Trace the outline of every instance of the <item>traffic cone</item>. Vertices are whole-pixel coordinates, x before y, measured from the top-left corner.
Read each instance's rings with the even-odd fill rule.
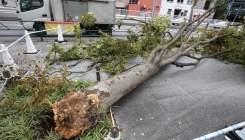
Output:
[[[4,44],[1,44],[1,48],[0,52],[2,52],[3,60],[4,64],[4,68],[8,70],[12,70],[10,69],[15,70],[17,69],[17,66],[14,62],[14,60],[8,51],[8,47],[7,49]]]
[[[58,25],[58,39],[54,41],[57,43],[63,43],[68,41],[66,40],[64,40],[61,29],[60,25]]]
[[[36,54],[40,52],[40,50],[36,50],[34,45],[27,31],[25,29],[25,33],[26,37],[25,35],[26,41],[27,51],[24,52],[24,54]]]

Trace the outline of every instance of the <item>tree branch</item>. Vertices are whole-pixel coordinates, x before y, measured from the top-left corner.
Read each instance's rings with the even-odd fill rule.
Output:
[[[219,4],[209,9],[203,14],[194,20],[188,23],[188,25],[192,25],[193,23],[198,21],[204,17],[205,15],[206,17],[206,13],[207,14],[211,11],[216,9],[217,8],[226,4],[232,1],[233,0],[229,0],[221,4]]]
[[[76,63],[69,65],[68,66],[68,67],[72,67],[77,65],[78,64],[82,61],[86,59],[82,59],[78,60]]]
[[[211,42],[218,38],[232,34],[233,33],[229,33],[222,35],[218,36],[218,35],[221,31],[221,30],[217,33],[216,33],[214,37],[208,40],[204,41],[199,41],[192,45],[191,45],[183,50],[182,54],[186,54],[187,53],[193,48],[201,44],[206,44]]]
[[[142,20],[140,20],[132,18],[124,18],[119,20],[132,20],[137,21],[143,23],[147,25],[150,25],[148,23]]]
[[[199,64],[200,60],[197,60],[199,61],[188,63],[174,62],[170,63],[172,64],[176,66],[176,67],[180,67],[183,68],[185,66],[197,66],[195,65]]]
[[[233,47],[232,49],[228,49],[223,51],[217,52],[211,55],[199,57],[200,58],[193,56],[192,56],[189,54],[182,55],[182,56],[186,56],[190,58],[198,60],[196,62],[186,63],[177,62],[173,62],[170,64],[176,65],[174,66],[183,68],[185,66],[195,66],[200,63],[201,60],[207,58],[212,58],[220,54],[230,52],[235,49]]]
[[[173,38],[173,37],[171,33],[169,32],[165,32],[164,34],[163,32],[164,38],[167,33],[169,35],[172,40]]]
[[[210,15],[214,10],[216,8],[223,5],[227,4],[229,1],[226,2],[213,7],[208,10],[202,15],[194,20],[182,26],[181,26],[180,30],[168,44],[161,46],[156,47],[151,53],[148,58],[148,61],[155,63],[157,63],[162,60],[161,59],[162,54],[164,53],[166,49],[170,47],[179,40],[180,40],[183,35],[184,31],[193,24],[193,23],[198,22],[192,29],[190,29],[188,34],[185,38],[185,41],[187,41],[187,40],[191,34],[191,33],[202,23],[197,21],[200,21],[202,18],[202,21],[207,18],[207,15]],[[183,47],[182,48],[186,46],[185,42],[181,47]],[[203,42],[198,42],[201,43],[205,43]],[[210,42],[213,41],[212,39]],[[205,18],[202,17],[206,16],[205,17]]]

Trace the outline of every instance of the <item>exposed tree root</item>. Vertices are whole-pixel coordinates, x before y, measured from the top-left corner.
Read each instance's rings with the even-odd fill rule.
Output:
[[[54,120],[56,124],[55,130],[63,137],[67,139],[68,139],[81,135],[88,129],[93,126],[94,126],[97,121],[99,113],[98,114],[98,109],[94,104],[90,98],[89,99],[87,95],[85,92],[81,91],[75,92],[72,91],[66,95],[60,102],[57,102],[51,105],[53,109],[54,115]]]

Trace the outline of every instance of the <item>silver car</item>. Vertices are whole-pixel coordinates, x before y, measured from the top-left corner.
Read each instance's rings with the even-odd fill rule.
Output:
[[[187,22],[187,19],[185,17],[181,17],[178,16],[174,17],[171,21],[172,25],[178,26],[182,23]]]
[[[209,26],[208,27],[216,29],[220,29],[219,28],[228,26],[229,22],[221,20],[214,19],[209,22]]]

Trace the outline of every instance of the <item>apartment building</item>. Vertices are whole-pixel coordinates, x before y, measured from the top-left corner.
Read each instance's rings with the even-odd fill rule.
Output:
[[[152,15],[153,8],[154,2],[154,0],[130,0],[129,3],[128,7],[129,13],[130,14],[136,15],[138,14],[140,16],[144,16],[151,17]],[[158,16],[159,13],[161,8],[161,4],[162,0],[157,0],[156,2],[155,13],[154,17]],[[135,12],[137,11],[141,11],[139,13]]]
[[[154,0],[116,0],[117,14],[122,14],[122,15],[127,13],[128,15],[137,16],[144,16],[151,17],[152,15],[153,6]],[[161,8],[161,4],[162,0],[157,0],[157,1],[155,9],[155,17],[158,16],[159,13]]]
[[[129,0],[116,0],[116,13],[120,15],[126,15],[129,2]]]
[[[163,15],[178,16],[189,17],[191,10],[192,4],[192,0],[163,0],[161,4],[160,14]]]
[[[167,15],[167,14],[173,17],[176,16],[190,17],[189,16],[191,12],[192,2],[192,0],[156,0],[155,15],[154,14],[155,17],[159,15]],[[124,15],[126,14],[136,16],[144,16],[151,17],[154,3],[154,0],[116,0],[117,14],[121,14]],[[211,1],[212,0],[199,0],[198,4],[193,8],[196,9],[208,9],[210,5]]]

